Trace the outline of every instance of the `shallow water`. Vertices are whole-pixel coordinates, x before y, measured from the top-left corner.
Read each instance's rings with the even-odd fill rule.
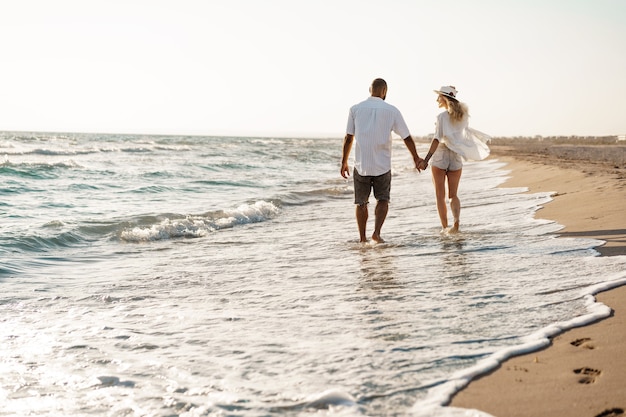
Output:
[[[592,249],[599,241],[555,237],[559,224],[532,218],[535,210],[550,200],[550,193],[524,194],[525,189],[499,188],[508,174],[503,163],[493,160],[466,164],[461,185],[462,233],[448,236],[440,234],[429,172],[415,173],[401,140],[395,144],[391,207],[383,232],[387,244],[358,244],[351,183],[338,175],[342,139],[237,138],[5,133],[0,137],[1,177],[0,302],[3,342],[0,346],[0,406],[6,415],[200,416],[205,415],[249,416],[329,414],[334,415],[403,416],[408,414],[453,415],[458,411],[438,406],[463,383],[469,369],[487,369],[493,355],[540,341],[551,325],[597,314],[586,296],[595,285],[610,285],[626,279],[626,257],[602,258]]]

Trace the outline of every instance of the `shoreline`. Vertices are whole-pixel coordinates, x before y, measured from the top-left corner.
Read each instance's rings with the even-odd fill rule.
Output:
[[[566,330],[553,337],[549,346],[533,352],[509,358],[494,370],[473,380],[464,388],[452,397],[449,406],[486,412],[495,417],[532,417],[548,415],[566,415],[570,417],[611,417],[626,414],[626,397],[623,393],[626,379],[626,284],[596,293],[595,299],[612,309],[610,316],[583,326]],[[508,146],[492,146],[492,158],[506,163],[505,169],[511,170],[511,176],[501,187],[525,187],[530,192],[554,192],[553,200],[536,212],[534,217],[557,221],[564,228],[554,234],[563,237],[578,237],[602,240],[606,242],[594,248],[602,256],[615,256],[626,255],[626,225],[623,220],[626,209],[626,165],[623,161],[626,153],[623,147],[615,147],[618,160],[604,161],[595,153],[573,145],[564,147],[572,158],[566,158],[545,148],[532,150],[522,144],[512,143]]]
[[[531,193],[540,192],[554,192],[553,200],[534,214],[536,218],[554,220],[565,227],[557,235],[564,237],[580,237],[604,240],[605,244],[595,248],[602,256],[626,255],[626,224],[623,213],[626,206],[626,145],[619,144],[605,145],[594,145],[570,143],[566,144],[554,144],[524,140],[509,140],[496,145],[491,144],[491,159],[497,159],[507,164],[506,168],[511,170],[511,176],[501,187],[527,187]]]

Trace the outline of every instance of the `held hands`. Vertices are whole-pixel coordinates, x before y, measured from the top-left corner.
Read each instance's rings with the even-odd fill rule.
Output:
[[[428,166],[428,164],[423,158],[419,158],[419,156],[415,162],[416,165],[415,166],[419,173],[421,170],[425,170]]]

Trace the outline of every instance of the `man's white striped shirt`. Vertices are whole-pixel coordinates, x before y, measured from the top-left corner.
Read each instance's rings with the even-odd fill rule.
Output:
[[[358,173],[363,176],[376,176],[384,174],[391,170],[392,131],[404,139],[411,135],[400,111],[395,107],[385,102],[381,97],[369,97],[365,100],[351,107],[347,124],[346,133],[355,136],[355,167]]]

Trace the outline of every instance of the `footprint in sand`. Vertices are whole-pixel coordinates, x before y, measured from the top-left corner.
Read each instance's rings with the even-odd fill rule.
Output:
[[[595,346],[590,338],[580,338],[570,342],[570,344],[576,347],[580,347],[586,349],[590,349],[590,350],[595,348]]]
[[[597,415],[596,417],[613,417],[620,416],[624,414],[624,410],[620,408],[614,408],[612,409],[608,409]]]
[[[583,368],[575,369],[574,372],[575,373],[583,376],[577,381],[582,384],[590,384],[595,382],[600,375],[602,371],[590,368],[584,367]]]

